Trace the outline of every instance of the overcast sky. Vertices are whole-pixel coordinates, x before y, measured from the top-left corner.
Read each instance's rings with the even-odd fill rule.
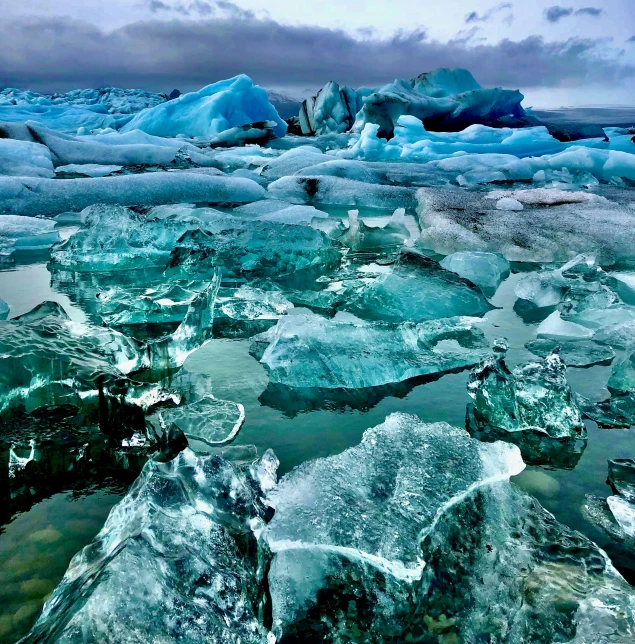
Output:
[[[548,107],[597,104],[635,104],[635,0],[572,0],[561,3],[551,0],[499,3],[479,0],[271,0],[267,4],[253,0],[23,0],[0,0],[0,87],[11,86],[45,92],[100,86],[136,87],[153,91],[190,91],[220,79],[246,73],[263,86],[298,94],[317,89],[330,79],[354,86],[378,86],[400,77],[405,79],[438,67],[467,67],[482,85],[520,89],[526,96],[525,105]]]

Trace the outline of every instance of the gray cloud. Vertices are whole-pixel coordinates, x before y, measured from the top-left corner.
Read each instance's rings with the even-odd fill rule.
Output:
[[[553,6],[546,9],[544,13],[545,17],[548,22],[555,23],[566,17],[572,16],[574,10],[570,6],[569,8],[565,8],[558,6]]]
[[[482,85],[526,89],[541,87],[570,87],[599,83],[611,86],[635,75],[635,68],[618,58],[608,59],[601,53],[608,41],[576,38],[558,42],[546,42],[537,35],[518,42],[507,40],[492,44],[461,38],[440,42],[429,38],[424,29],[398,33],[385,40],[374,36],[356,38],[344,31],[310,26],[282,25],[272,20],[252,18],[243,19],[155,20],[133,23],[108,34],[92,24],[63,18],[3,20],[0,24],[0,87],[13,86],[41,91],[63,91],[78,87],[122,86],[164,91],[177,87],[184,92],[197,89],[209,83],[241,73],[249,74],[260,85],[278,87],[317,87],[332,79],[354,86],[366,85],[377,86],[398,78],[407,78],[438,67],[464,67],[470,69]]]
[[[574,15],[583,15],[593,17],[599,17],[603,15],[605,11],[601,8],[591,7],[584,7],[576,10],[572,7],[567,7],[553,6],[548,8],[544,11],[544,15],[547,21],[555,24],[564,18]]]
[[[635,35],[627,39],[627,42],[630,43],[635,43]]]
[[[216,0],[211,2],[204,0],[192,0],[189,2],[184,2],[180,0],[176,2],[170,0],[166,3],[161,0],[149,0],[148,5],[149,10],[153,13],[175,13],[184,16],[190,16],[197,15],[203,17],[207,17],[212,15],[230,18],[248,19],[254,17],[254,13],[243,9],[237,5],[227,0]]]
[[[593,17],[598,17],[604,14],[604,10],[602,8],[590,7],[585,7],[579,9],[575,11],[575,15],[587,15]]]
[[[498,13],[510,11],[513,9],[513,3],[505,2],[497,5],[491,8],[482,14],[480,14],[474,10],[465,16],[465,23],[469,24],[477,22],[487,22]],[[514,18],[513,14],[509,14],[503,20],[510,25]]]

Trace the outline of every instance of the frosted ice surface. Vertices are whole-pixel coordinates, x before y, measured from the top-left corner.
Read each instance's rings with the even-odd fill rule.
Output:
[[[179,135],[190,137],[213,137],[230,128],[265,121],[274,121],[276,125],[274,131],[277,136],[284,136],[286,132],[286,123],[280,118],[275,109],[269,102],[266,90],[254,84],[248,76],[240,75],[235,77],[212,84],[198,91],[182,95],[176,99],[139,112],[122,129],[123,133],[138,129],[157,136],[172,137]]]
[[[445,255],[460,251],[500,252],[509,261],[566,261],[578,253],[595,253],[598,263],[605,265],[631,256],[635,241],[634,229],[635,215],[631,209],[614,203],[598,203],[592,202],[547,206],[549,207],[525,205],[523,211],[496,211],[493,201],[478,193],[467,192],[459,189],[420,188],[417,193],[418,211],[422,232],[419,245]]]
[[[499,254],[483,252],[471,252],[467,251],[454,253],[445,257],[440,263],[442,267],[470,281],[480,287],[486,295],[493,295],[501,282],[510,275],[510,263]]]
[[[612,496],[607,498],[608,505],[615,519],[624,533],[630,537],[635,538],[635,504],[631,503],[619,496]]]
[[[24,176],[52,178],[54,173],[51,155],[47,147],[38,143],[0,138],[0,175],[15,176]]]
[[[433,374],[474,365],[488,354],[488,344],[478,326],[478,318],[457,317],[420,323],[386,324],[336,318],[332,320],[313,314],[298,314],[283,317],[268,331],[253,338],[251,351],[267,369],[271,382],[291,387],[356,389],[400,382],[418,376]]]
[[[95,203],[115,204],[123,206],[141,204],[147,206],[188,202],[223,204],[238,204],[254,201],[263,197],[264,189],[251,179],[212,176],[183,172],[154,172],[150,173],[111,177],[70,179],[65,180],[13,178],[0,178],[0,198],[7,213],[30,216],[41,215],[55,215],[70,211],[80,211]]]
[[[561,315],[559,311],[554,311],[540,324],[537,330],[537,335],[541,337],[551,338],[574,339],[587,339],[594,336],[593,331],[581,325],[562,319]]]
[[[611,485],[622,497],[631,502],[635,502],[635,460],[631,459],[615,459],[609,461],[608,479]]]

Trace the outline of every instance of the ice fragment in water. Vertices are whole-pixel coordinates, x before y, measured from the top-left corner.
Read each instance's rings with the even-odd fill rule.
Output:
[[[566,367],[557,353],[550,354],[544,361],[526,364],[509,371],[502,351],[486,360],[471,372],[468,393],[475,400],[471,412],[477,427],[484,429],[490,427],[511,432],[528,431],[546,434],[552,438],[584,437],[586,433],[579,410],[565,376]]]
[[[510,264],[505,258],[498,254],[482,252],[458,252],[447,256],[439,263],[443,268],[453,272],[477,285],[488,296],[493,295],[500,283],[510,275]]]
[[[210,445],[220,445],[231,442],[237,435],[245,421],[245,413],[243,405],[229,401],[221,400],[211,397],[206,397],[196,402],[171,409],[162,410],[160,413],[165,423],[174,423],[188,438],[198,440]]]
[[[412,321],[417,322],[453,316],[481,316],[492,308],[476,287],[469,281],[440,267],[438,263],[413,251],[401,252],[397,263],[390,273],[378,276],[366,286],[345,305],[344,309],[364,319],[392,322]]]
[[[359,211],[353,210],[348,211],[349,221],[349,227],[339,236],[334,234],[341,243],[356,252],[373,253],[388,253],[393,252],[402,246],[410,237],[410,232],[404,223],[405,210],[401,208],[396,210],[386,224],[381,227],[368,225],[359,219]]]
[[[45,605],[42,615],[23,642],[41,641],[54,633],[57,642],[111,639],[122,643],[137,642],[140,638],[154,640],[177,640],[190,644],[202,641],[239,644],[267,644],[267,632],[257,619],[259,603],[262,599],[252,526],[261,521],[264,511],[248,478],[230,463],[217,456],[198,457],[190,450],[186,450],[166,464],[149,461],[127,495],[111,512],[103,528],[92,543],[74,557],[64,578]]]
[[[537,330],[537,334],[541,337],[563,339],[587,339],[594,336],[594,332],[585,327],[575,323],[563,320],[559,311],[554,311],[540,324]]]
[[[519,211],[523,210],[523,204],[516,199],[509,197],[503,197],[496,201],[496,207],[498,210],[509,211]]]
[[[1,214],[0,219],[0,256],[11,254],[14,250],[22,251],[45,250],[61,240],[59,233],[55,228],[56,223],[54,220]]]
[[[558,348],[558,354],[566,366],[581,367],[587,367],[599,364],[604,364],[611,361],[615,356],[615,352],[609,347],[605,346],[601,346],[589,340],[558,340],[542,338],[525,343],[525,346],[530,352],[542,358],[546,358]]]
[[[9,305],[4,301],[5,300],[0,299],[0,320],[6,319],[8,316],[10,309]]]
[[[635,539],[635,504],[631,503],[619,496],[612,496],[607,498],[608,505],[615,519],[625,534],[630,537]]]
[[[276,511],[262,536],[274,554],[267,581],[272,601],[273,632],[278,638],[322,641],[327,631],[335,642],[349,642],[356,633],[371,633],[375,642],[410,641],[417,637],[465,642],[506,641],[512,628],[519,641],[540,641],[546,631],[553,640],[570,641],[573,632],[580,643],[626,641],[635,633],[632,612],[633,591],[611,565],[605,554],[582,536],[561,525],[535,501],[507,482],[508,477],[524,468],[516,447],[501,443],[485,444],[468,438],[467,434],[444,423],[426,424],[411,416],[393,413],[382,425],[366,431],[360,445],[328,458],[305,463],[283,477],[267,498]]]
[[[267,369],[271,382],[291,387],[356,389],[400,382],[418,376],[440,373],[473,365],[486,356],[488,344],[478,326],[478,318],[457,317],[420,323],[385,324],[335,318],[331,321],[315,314],[298,314],[281,318],[275,327],[253,338],[251,351]]]

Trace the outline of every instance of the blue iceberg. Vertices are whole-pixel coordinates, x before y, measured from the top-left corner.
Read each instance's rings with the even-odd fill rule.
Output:
[[[258,122],[271,121],[275,122],[274,133],[279,137],[286,135],[286,125],[269,101],[266,90],[253,84],[252,80],[246,75],[240,75],[233,78],[212,84],[198,91],[182,95],[176,99],[139,112],[122,129],[123,133],[138,129],[150,134],[166,137],[174,137],[181,135],[192,137],[213,137],[230,128]]]

